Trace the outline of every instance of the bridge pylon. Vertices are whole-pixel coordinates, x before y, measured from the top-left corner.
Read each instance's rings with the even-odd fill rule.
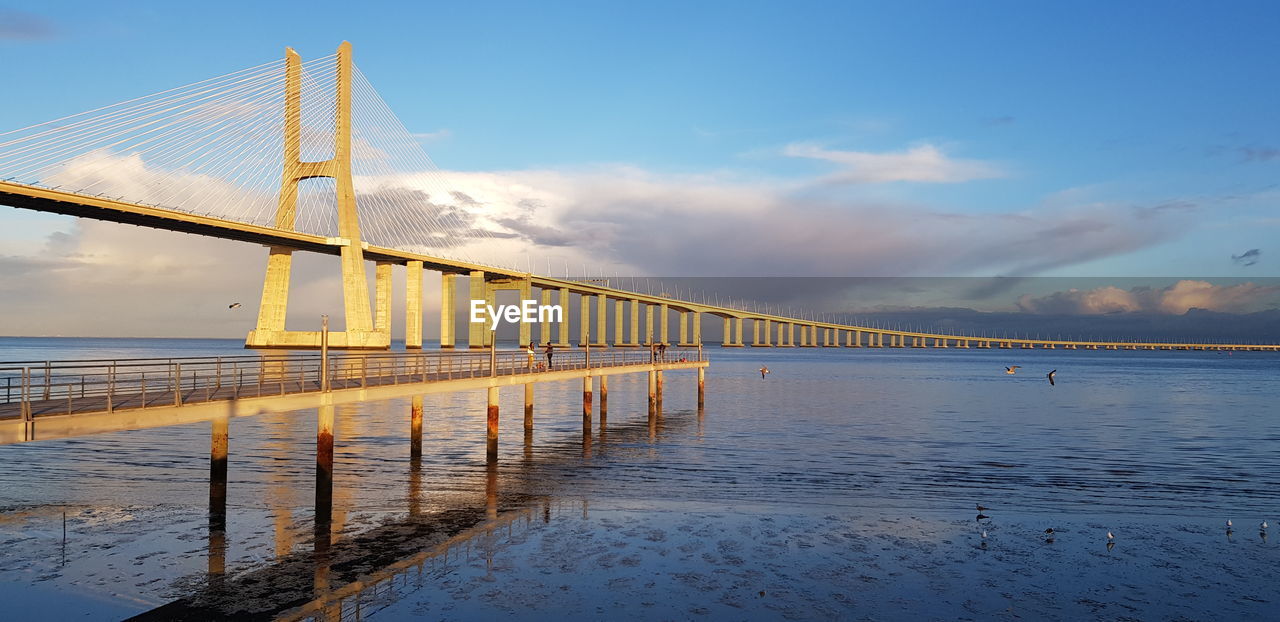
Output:
[[[335,180],[345,320],[345,331],[329,333],[329,347],[352,349],[387,349],[390,345],[389,322],[373,323],[351,166],[351,88],[352,65],[350,42],[343,42],[337,50],[336,101],[333,158],[322,161],[302,161],[302,70],[300,56],[291,48],[286,49],[283,170],[275,219],[276,228],[294,231],[297,210],[298,184],[303,180],[328,177]],[[319,331],[290,331],[285,328],[293,249],[285,246],[270,246],[262,296],[256,328],[248,333],[246,348],[273,348],[304,349],[320,347],[321,336]]]

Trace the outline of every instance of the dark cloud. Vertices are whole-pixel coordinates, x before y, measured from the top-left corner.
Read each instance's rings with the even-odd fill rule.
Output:
[[[1245,162],[1264,162],[1274,160],[1280,158],[1280,148],[1250,146],[1237,149]]]
[[[1199,280],[1182,280],[1163,288],[1142,286],[1125,289],[1114,286],[1106,286],[1089,289],[1072,289],[1039,296],[1024,295],[1018,301],[1018,307],[1023,312],[1037,314],[1102,315],[1117,313],[1134,313],[1183,314],[1192,308],[1233,313],[1244,313],[1275,306],[1280,299],[1280,285],[1260,285],[1252,282],[1229,285],[1221,285]]]
[[[0,9],[0,40],[38,40],[51,38],[57,33],[50,22],[36,15],[10,9]]]
[[[1232,255],[1232,260],[1237,264],[1244,266],[1250,266],[1254,265],[1259,261],[1261,253],[1260,249],[1251,249],[1240,255]]]

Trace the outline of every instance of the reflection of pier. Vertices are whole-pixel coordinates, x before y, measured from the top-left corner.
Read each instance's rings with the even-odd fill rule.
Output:
[[[548,521],[563,510],[585,515],[587,503],[555,499],[555,482],[539,476],[538,469],[580,461],[594,440],[598,452],[612,443],[633,443],[656,439],[672,422],[679,426],[690,421],[680,417],[668,423],[658,409],[645,419],[607,428],[607,419],[601,417],[598,433],[585,428],[581,446],[575,440],[559,439],[541,460],[519,460],[502,466],[492,457],[476,469],[476,494],[445,508],[426,508],[421,500],[421,460],[412,456],[409,462],[407,515],[340,541],[334,541],[332,494],[317,496],[312,550],[279,553],[274,564],[238,575],[226,575],[220,558],[226,546],[225,519],[211,504],[209,544],[210,566],[209,579],[201,591],[133,618],[137,620],[199,620],[233,618],[245,620],[358,620],[371,604],[384,601],[449,572],[478,553],[492,558],[502,538],[539,520]],[[512,482],[538,482],[536,491],[511,489]],[[525,456],[531,456],[532,434],[525,434]]]

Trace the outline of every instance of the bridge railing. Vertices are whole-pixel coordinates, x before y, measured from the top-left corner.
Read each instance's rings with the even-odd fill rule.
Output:
[[[0,363],[0,418],[19,417],[30,420],[37,416],[176,406],[190,403],[321,391],[327,381],[329,389],[350,389],[409,383],[644,364],[656,361],[699,361],[705,357],[700,349],[669,349],[663,354],[645,349],[576,348],[554,350],[549,358],[543,350],[474,350],[447,352],[340,353],[325,357],[318,353],[286,353],[237,356],[58,361],[25,361]]]

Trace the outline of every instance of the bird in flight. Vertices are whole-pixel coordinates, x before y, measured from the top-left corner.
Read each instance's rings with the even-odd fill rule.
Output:
[[[1056,386],[1055,381],[1056,369],[1051,371],[1047,375],[1047,377],[1051,386]]]
[[[239,308],[243,305],[242,304],[238,302],[233,302],[235,303],[231,303],[228,307],[230,309],[235,309]]]
[[[1016,373],[1016,370],[1020,368],[1020,366],[1015,365],[1013,366],[1007,366],[1005,369],[1007,374],[1011,375]]]
[[[762,379],[766,378],[766,374],[770,373],[770,370],[766,367],[768,366],[762,366],[759,370]]]

